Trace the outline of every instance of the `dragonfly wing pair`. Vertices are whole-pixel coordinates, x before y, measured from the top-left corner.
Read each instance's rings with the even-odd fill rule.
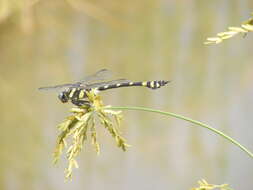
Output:
[[[40,87],[39,90],[56,90],[66,88],[77,88],[86,89],[97,88],[101,86],[105,85],[109,83],[114,84],[120,82],[125,82],[129,81],[125,79],[120,79],[114,80],[107,82],[101,82],[93,83],[97,81],[102,81],[107,79],[108,78],[112,75],[111,71],[110,71],[106,69],[104,69],[100,70],[92,75],[90,75],[75,83],[70,83],[58,85],[44,87]]]

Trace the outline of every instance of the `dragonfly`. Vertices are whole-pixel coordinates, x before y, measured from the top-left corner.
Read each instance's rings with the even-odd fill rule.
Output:
[[[101,91],[118,88],[124,87],[128,87],[139,86],[146,87],[152,89],[157,89],[169,83],[171,81],[163,80],[146,81],[138,82],[133,82],[129,80],[125,79],[119,79],[107,81],[106,80],[111,76],[112,72],[106,69],[101,69],[95,73],[86,77],[79,81],[74,83],[70,83],[51,86],[44,87],[40,87],[39,90],[61,90],[59,94],[58,95],[59,100],[63,103],[66,103],[70,101],[71,103],[77,106],[89,105],[90,103],[87,98],[87,92],[93,90],[97,93]]]

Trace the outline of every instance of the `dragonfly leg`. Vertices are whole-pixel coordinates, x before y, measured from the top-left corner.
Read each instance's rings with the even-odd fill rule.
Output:
[[[82,106],[85,105],[90,106],[90,102],[86,100],[80,100],[72,99],[71,101],[74,105],[78,106]]]

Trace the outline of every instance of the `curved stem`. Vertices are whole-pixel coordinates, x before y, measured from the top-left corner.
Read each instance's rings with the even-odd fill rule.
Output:
[[[184,116],[179,115],[174,113],[161,111],[159,110],[149,108],[139,107],[128,107],[116,106],[112,106],[110,107],[106,107],[105,109],[123,110],[133,110],[150,112],[157,113],[164,115],[172,116],[173,117],[190,122],[191,123],[195,124],[214,132],[215,133],[225,138],[232,143],[237,146],[243,151],[248,154],[252,159],[253,157],[253,153],[252,153],[242,145],[238,142],[232,138],[220,131],[204,123],[188,118]]]

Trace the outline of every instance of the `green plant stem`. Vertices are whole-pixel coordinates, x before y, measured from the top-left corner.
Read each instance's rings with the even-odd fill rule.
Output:
[[[214,132],[215,133],[221,136],[229,141],[240,148],[240,149],[246,153],[252,158],[253,158],[253,153],[252,153],[242,145],[238,142],[232,138],[220,131],[204,123],[188,118],[187,117],[176,114],[175,113],[167,112],[162,111],[149,108],[141,107],[128,107],[116,106],[112,106],[105,109],[123,110],[130,110],[143,111],[157,113],[164,115],[171,116],[179,119],[184,120],[202,127]]]

